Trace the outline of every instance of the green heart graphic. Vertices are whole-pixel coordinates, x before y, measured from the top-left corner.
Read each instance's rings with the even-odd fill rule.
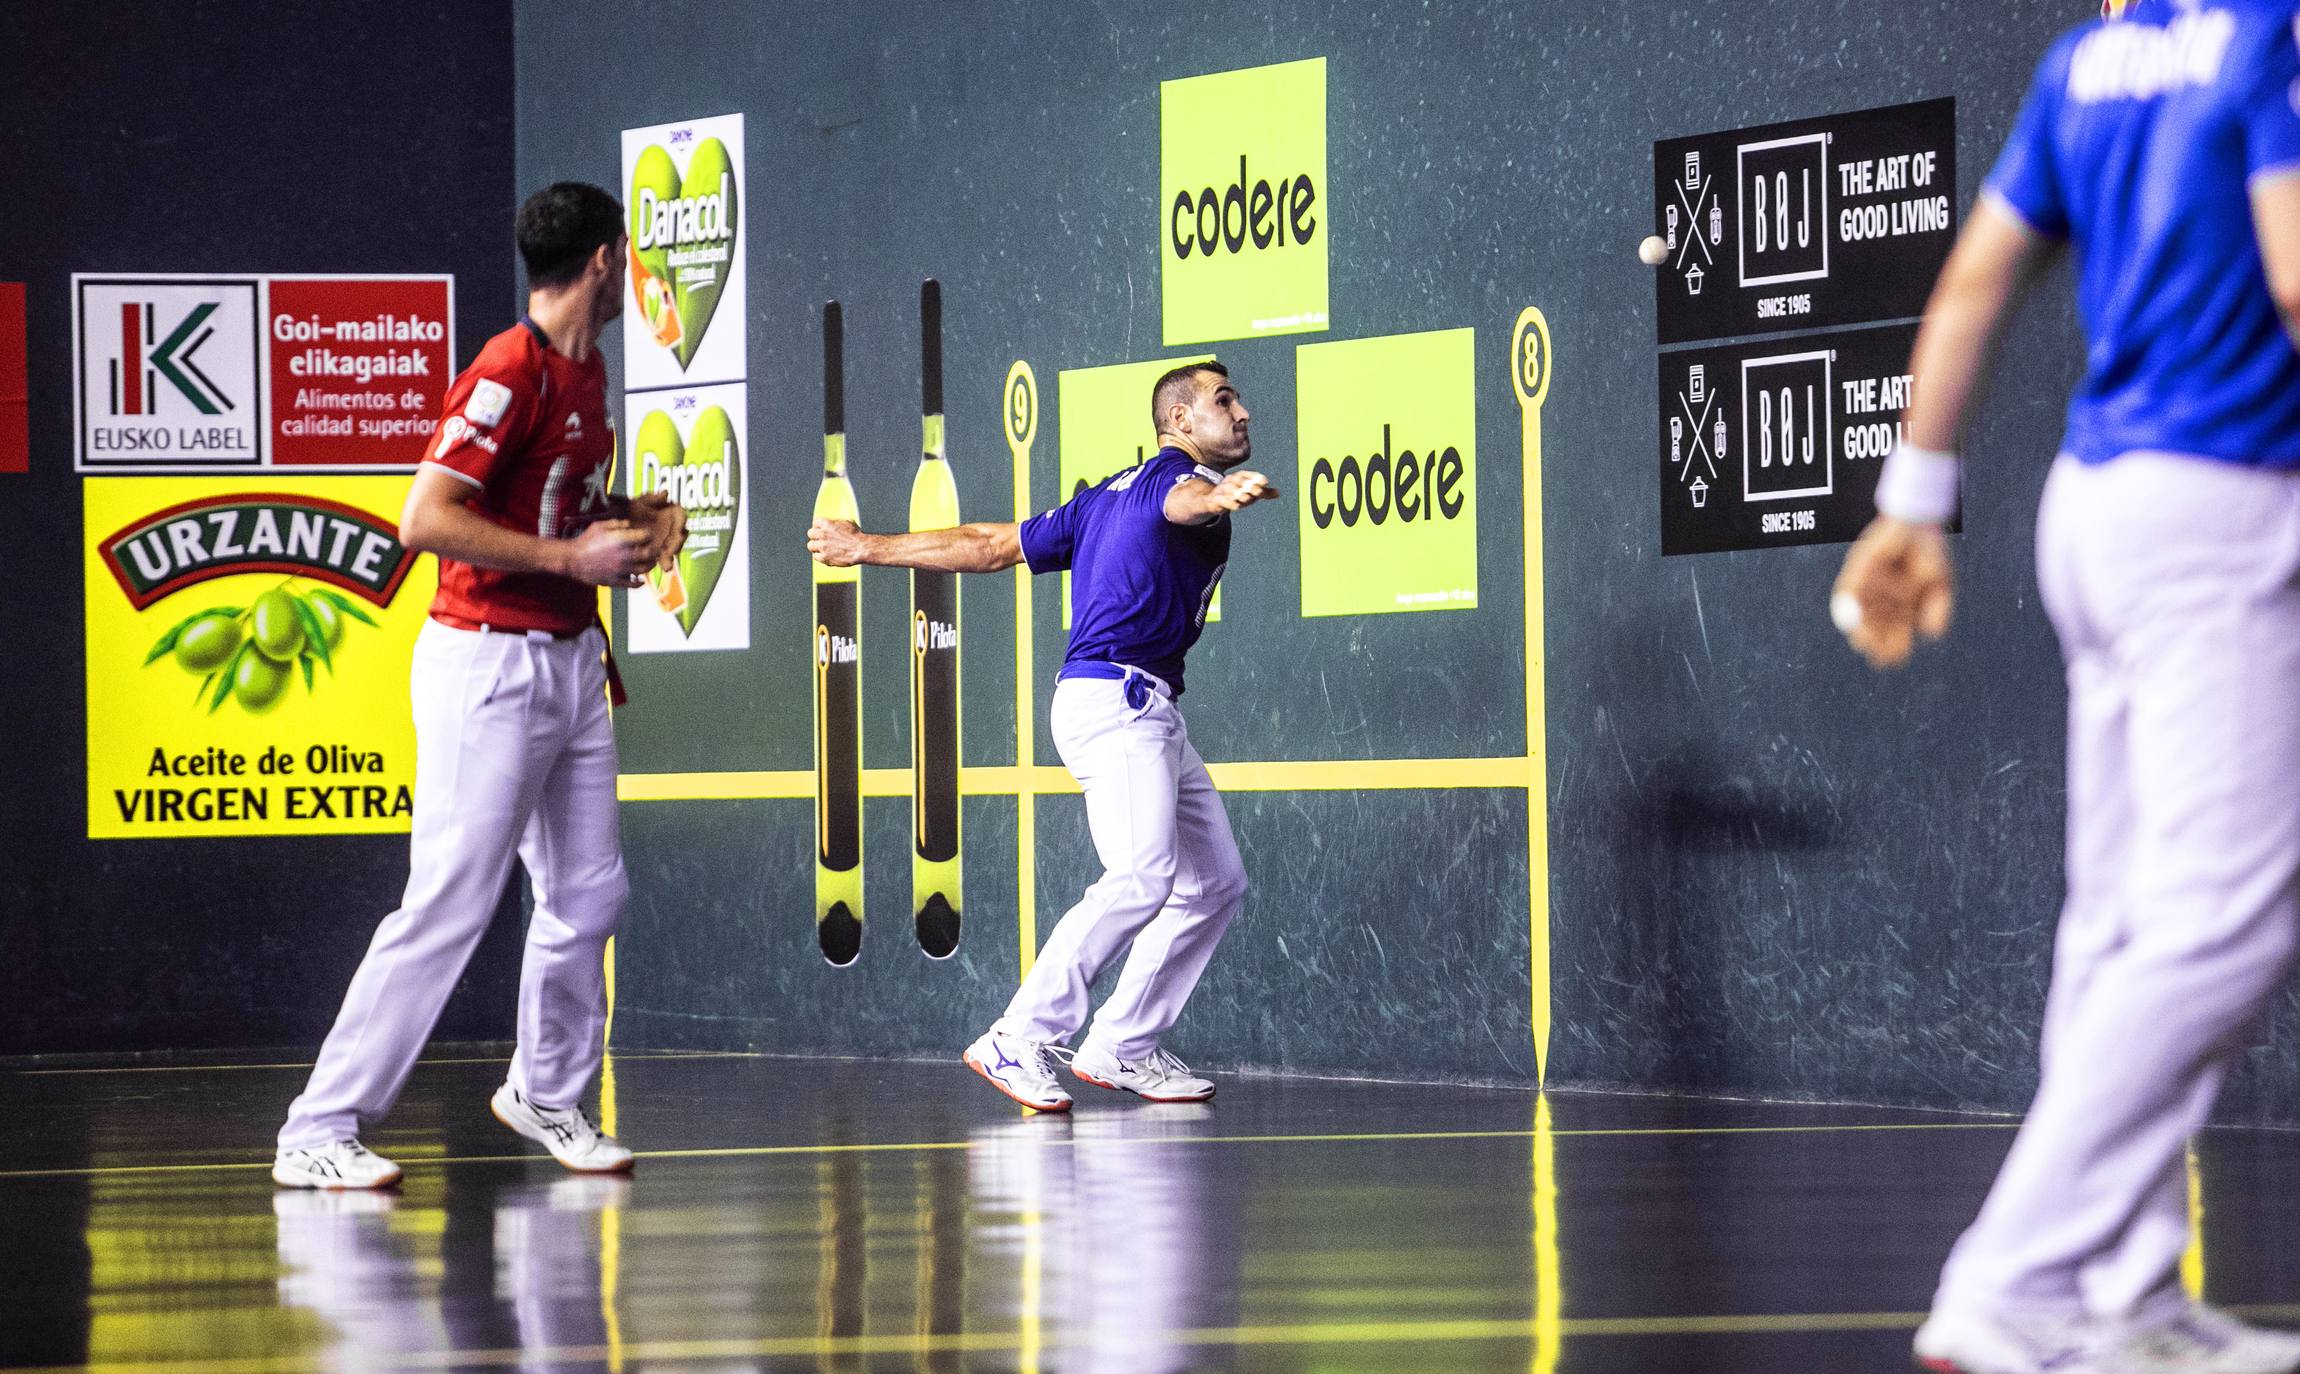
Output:
[[[634,166],[628,203],[633,273],[631,288],[640,306],[643,327],[687,367],[699,350],[731,271],[740,212],[732,159],[724,144],[716,137],[703,140],[695,149],[683,178],[663,147],[648,146]]]
[[[677,573],[684,600],[673,612],[690,638],[722,573],[737,532],[741,497],[742,469],[739,439],[725,409],[713,405],[696,417],[691,444],[683,443],[669,414],[653,410],[642,419],[635,446],[640,490],[663,491],[687,511],[688,539],[677,561]],[[648,573],[660,596],[666,578],[659,568]]]

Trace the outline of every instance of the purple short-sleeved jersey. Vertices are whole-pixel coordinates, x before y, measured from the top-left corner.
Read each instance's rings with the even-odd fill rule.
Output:
[[[1227,514],[1203,526],[1176,525],[1165,519],[1164,502],[1172,487],[1194,478],[1218,484],[1222,475],[1170,447],[1020,525],[1023,558],[1034,573],[1072,571],[1073,626],[1064,664],[1113,664],[1134,667],[1162,678],[1181,694],[1185,652],[1197,641],[1228,556],[1231,528]]]

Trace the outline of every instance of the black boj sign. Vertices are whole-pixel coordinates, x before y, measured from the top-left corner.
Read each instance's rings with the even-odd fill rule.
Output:
[[[1654,233],[1662,237],[1668,255],[1657,271],[1657,332],[1661,345],[1918,316],[1956,233],[1954,99],[1943,99],[1654,142]]]
[[[1900,324],[1809,337],[1669,352],[1659,358],[1662,553],[1669,555],[1850,541],[1870,520],[1879,469],[1896,440],[1911,388],[1907,367],[1916,326]]]

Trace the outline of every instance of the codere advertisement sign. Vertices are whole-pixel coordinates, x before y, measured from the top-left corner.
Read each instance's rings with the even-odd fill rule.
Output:
[[[628,299],[625,322],[625,386],[627,391],[740,380],[746,376],[743,223],[743,115],[733,114],[622,131],[621,144],[629,238]]]
[[[1302,614],[1306,617],[1465,608],[1477,606],[1477,514],[1474,329],[1465,328],[1304,346],[1297,350],[1298,457],[1293,494],[1300,539]]]
[[[88,833],[92,839],[407,832],[414,776],[413,728],[407,706],[407,665],[434,588],[435,570],[397,542],[395,517],[408,488],[405,476],[259,478],[92,478],[84,484]]]
[[[1183,364],[1215,361],[1211,353],[1064,371],[1058,373],[1058,400],[1060,500],[1064,501],[1120,471],[1140,464],[1159,450],[1152,412],[1152,387],[1165,372]],[[1071,580],[1068,572],[1062,574],[1063,626],[1072,626]],[[1206,619],[1219,621],[1222,597],[1218,585]]]
[[[1161,83],[1161,189],[1159,212],[1164,343],[1168,345],[1325,330],[1328,324],[1329,205],[1327,201],[1325,60],[1320,58]]]

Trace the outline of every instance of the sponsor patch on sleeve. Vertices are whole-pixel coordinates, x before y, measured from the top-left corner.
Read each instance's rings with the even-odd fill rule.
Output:
[[[480,379],[464,409],[464,414],[473,423],[480,426],[493,426],[500,422],[506,413],[513,393],[508,388],[492,380]]]
[[[455,414],[442,421],[432,457],[443,459],[458,448],[468,443],[475,445],[492,455],[500,451],[497,441],[479,431],[461,414]]]
[[[1202,464],[1195,465],[1192,472],[1183,474],[1176,478],[1176,484],[1196,478],[1218,486],[1224,480],[1222,474]]]

